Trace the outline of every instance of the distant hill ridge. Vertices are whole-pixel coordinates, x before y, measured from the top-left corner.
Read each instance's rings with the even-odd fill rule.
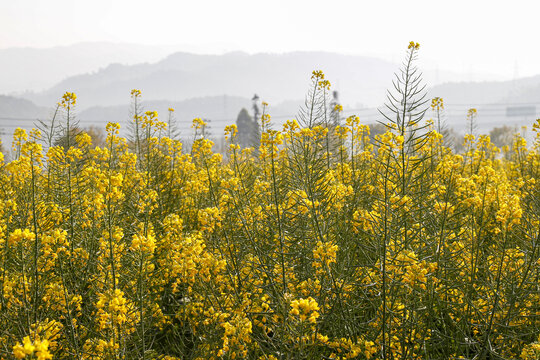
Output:
[[[322,69],[332,83],[332,90],[339,90],[341,103],[356,108],[364,106],[372,107],[380,105],[385,100],[385,89],[390,88],[393,75],[399,68],[399,64],[368,56],[348,55],[317,51],[301,51],[278,54],[265,53],[251,54],[236,51],[220,55],[204,55],[181,52],[170,53],[171,48],[130,44],[98,43],[82,43],[74,45],[43,49],[22,48],[0,49],[0,89],[0,93],[18,92],[17,96],[26,98],[39,106],[52,106],[65,91],[75,91],[79,96],[79,108],[85,109],[95,106],[114,106],[129,103],[129,93],[132,88],[141,88],[147,100],[169,100],[178,101],[199,97],[227,95],[247,97],[256,92],[264,99],[273,103],[289,100],[302,100],[308,89],[311,70]],[[422,70],[427,85],[452,81],[454,84],[435,85],[432,92],[447,98],[447,102],[489,102],[524,95],[522,90],[540,86],[537,77],[509,82],[470,83],[455,83],[467,77],[453,72]],[[31,92],[20,93],[25,89],[35,89]]]
[[[332,84],[332,90],[339,91],[341,102],[352,107],[365,106],[378,106],[384,102],[386,89],[390,88],[393,75],[398,69],[399,65],[376,58],[321,52],[293,52],[281,54],[270,54],[264,53],[251,55],[243,52],[233,52],[220,55],[200,55],[183,52],[176,52],[157,62],[128,65],[111,64],[95,72],[71,76],[43,92],[23,94],[26,98],[41,106],[47,106],[54,102],[67,90],[76,92],[79,96],[81,109],[95,106],[114,106],[128,103],[131,88],[142,89],[147,100],[158,100],[169,99],[177,101],[198,97],[227,95],[245,97],[257,92],[267,101],[277,103],[287,100],[302,100],[309,88],[311,71],[315,69],[322,69]],[[515,96],[524,96],[523,92],[540,85],[540,76],[509,81],[489,82],[448,82],[460,77],[454,73],[426,71],[423,77],[428,86],[437,78],[448,83],[431,87],[430,95],[445,97],[448,102],[461,102],[481,103],[498,101]]]
[[[195,97],[227,95],[234,96],[250,96],[254,93],[259,93],[264,99],[275,103],[287,100],[303,98],[309,87],[311,71],[315,69],[323,69],[333,84],[333,88],[343,94],[343,101],[366,104],[376,104],[384,99],[384,90],[390,82],[397,65],[380,59],[320,52],[298,52],[282,54],[261,54],[249,55],[238,51],[221,55],[198,55],[186,53],[175,53],[158,62],[151,64],[126,65],[114,64],[93,73],[69,77],[44,92],[23,95],[28,99],[40,105],[50,104],[67,90],[76,92],[81,100],[80,105],[84,108],[95,106],[111,106],[125,103],[131,89],[138,88],[144,91],[146,99],[151,100],[171,99],[177,101]]]
[[[0,94],[12,95],[32,91],[40,91],[50,88],[67,77],[96,71],[112,63],[132,64],[157,61],[170,54],[171,50],[163,47],[121,43],[97,42],[85,42],[72,45],[47,48],[32,48],[24,47],[0,49]]]
[[[524,103],[533,102],[540,103],[540,75],[506,81],[464,82],[451,82],[431,87],[429,90],[430,97],[438,96],[443,97],[446,102],[457,104],[484,104],[504,102],[505,103]]]

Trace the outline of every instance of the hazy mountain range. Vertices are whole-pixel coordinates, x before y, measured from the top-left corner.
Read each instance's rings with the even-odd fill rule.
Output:
[[[355,105],[359,103],[369,105],[378,104],[384,97],[384,90],[390,82],[397,65],[378,59],[318,52],[300,52],[281,54],[263,54],[249,55],[245,53],[235,52],[222,55],[197,55],[186,53],[175,53],[158,62],[132,65],[113,64],[96,72],[70,77],[62,81],[46,91],[24,94],[24,97],[40,105],[52,104],[67,90],[76,92],[80,99],[80,107],[85,108],[93,106],[106,106],[124,104],[129,101],[130,90],[134,88],[142,89],[145,100],[166,100],[176,101],[196,97],[228,95],[233,96],[250,96],[256,92],[267,102],[275,104],[283,101],[303,98],[308,89],[312,70],[323,69],[327,77],[333,84],[333,89],[338,90],[343,96],[343,101]]]
[[[0,127],[10,134],[15,126],[28,126],[34,118],[45,119],[51,115],[51,110],[65,91],[75,91],[78,96],[78,117],[82,124],[103,124],[109,121],[125,122],[129,117],[130,89],[137,88],[142,90],[145,107],[164,115],[169,107],[175,107],[175,116],[183,129],[188,129],[192,117],[213,118],[216,129],[233,122],[242,107],[251,108],[250,98],[256,93],[271,105],[270,110],[276,117],[293,117],[310,87],[311,70],[322,69],[332,84],[332,89],[339,91],[340,101],[350,113],[366,107],[378,107],[384,102],[386,89],[392,88],[392,78],[400,65],[376,58],[320,52],[296,52],[281,54],[249,54],[236,52],[219,55],[199,55],[181,52],[166,55],[167,49],[136,45],[87,43],[73,46],[47,49],[0,49],[0,93],[12,94],[19,92],[16,96],[0,96]],[[482,104],[501,103],[540,103],[540,75],[511,81],[461,82],[467,76],[450,72],[424,70],[425,84],[437,84],[428,88],[428,97],[442,96],[447,104],[459,104],[463,106],[478,107]],[[21,93],[25,88],[34,90]]]
[[[540,103],[540,75],[507,81],[462,82],[450,82],[434,86],[429,89],[429,93],[430,97],[439,96],[449,103],[458,104],[469,104],[473,105],[478,104],[503,103]]]
[[[0,50],[0,94],[14,95],[26,98],[41,106],[52,106],[65,91],[75,91],[79,96],[79,107],[119,105],[129,101],[129,91],[133,88],[140,88],[147,100],[166,100],[178,101],[196,97],[228,95],[248,97],[258,92],[264,100],[274,104],[287,100],[301,100],[308,89],[311,70],[322,69],[332,83],[332,89],[340,92],[342,102],[353,107],[379,105],[384,99],[384,90],[390,86],[393,73],[398,70],[399,64],[371,57],[319,52],[296,52],[280,54],[250,54],[235,52],[219,55],[200,55],[178,52],[170,54],[172,48],[126,44],[102,43],[82,43],[76,45],[44,49],[16,48]],[[465,74],[427,69],[423,71],[426,82],[433,85],[450,81],[458,81],[468,78]]]
[[[118,43],[96,42],[87,42],[73,45],[48,48],[31,48],[25,47],[0,49],[0,94],[18,94],[28,91],[36,92],[46,90],[68,77],[95,71],[114,63],[133,64],[158,61],[170,53],[172,49],[165,47]]]

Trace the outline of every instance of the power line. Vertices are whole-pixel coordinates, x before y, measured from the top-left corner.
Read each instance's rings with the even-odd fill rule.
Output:
[[[521,103],[491,103],[475,104],[449,103],[445,104],[445,115],[460,115],[472,106],[478,108],[485,107],[478,112],[478,116],[487,115],[492,115],[504,113],[505,109],[501,108],[499,109],[495,107],[511,106],[540,105],[538,102],[525,102]],[[358,112],[371,112],[367,117],[380,116],[379,109],[383,110],[382,106],[381,108],[362,108],[344,109],[344,113],[350,114]],[[38,118],[18,117],[0,116],[0,120],[9,121],[19,121],[26,122],[30,121],[35,122],[44,121]],[[270,115],[274,119],[282,119],[287,118],[291,119],[296,118],[297,114],[291,114],[287,115]],[[231,118],[221,119],[211,119],[212,123],[221,123],[225,122],[234,123],[237,119]],[[77,120],[79,124],[92,124],[97,122],[94,120],[81,118]],[[17,128],[18,124],[6,124],[3,127]],[[119,122],[123,123],[130,120],[126,119]],[[456,109],[455,107],[464,107],[460,109]]]

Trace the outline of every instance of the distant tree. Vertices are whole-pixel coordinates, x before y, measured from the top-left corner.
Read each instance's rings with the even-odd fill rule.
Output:
[[[370,134],[369,136],[372,144],[373,143],[376,136],[384,133],[387,131],[387,127],[383,124],[378,122],[377,123],[369,124]]]
[[[258,121],[260,113],[259,107],[258,104],[259,98],[257,94],[254,94],[254,96],[252,99],[252,104],[253,102],[252,108],[253,106],[253,112],[254,116],[253,117],[255,121]]]
[[[249,115],[248,111],[244,108],[242,108],[237,117],[236,123],[238,130],[237,138],[238,144],[244,147],[258,147],[258,135],[260,134],[260,130],[258,122]]]
[[[77,136],[85,133],[91,137],[92,147],[97,147],[95,146],[104,147],[106,144],[106,138],[103,130],[96,126],[92,126],[82,129],[78,127],[71,127],[70,129],[69,142],[66,134],[65,134],[54,139],[53,144],[55,146],[61,146],[67,149],[68,145],[77,147]]]
[[[339,101],[339,96],[338,91],[333,91],[332,96],[332,100],[330,103],[330,115],[331,123],[330,125],[334,128],[339,125],[341,125],[341,112],[343,108]]]
[[[464,138],[463,134],[458,134],[455,130],[454,128],[446,127],[445,127],[442,132],[444,141],[444,145],[451,149],[456,153],[461,153],[464,149],[463,142]]]
[[[104,147],[106,144],[106,137],[104,132],[102,128],[93,125],[83,129],[82,132],[86,133],[91,137],[92,141],[92,147]]]
[[[254,123],[251,136],[252,138],[252,145],[256,150],[259,147],[261,134],[259,122],[260,117],[259,102],[259,98],[257,94],[256,93],[252,99],[253,105],[253,115],[254,113],[253,119]]]
[[[239,144],[244,147],[249,146],[249,139],[253,124],[253,120],[246,109],[242,108],[237,117],[236,123],[238,130],[237,139]]]
[[[505,125],[501,127],[496,127],[491,130],[489,134],[492,143],[498,147],[501,148],[506,145],[506,146],[510,146],[512,142],[515,129],[511,127]]]

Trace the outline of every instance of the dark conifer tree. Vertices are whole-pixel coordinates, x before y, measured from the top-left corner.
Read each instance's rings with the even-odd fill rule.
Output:
[[[247,110],[244,107],[239,113],[237,118],[236,123],[238,130],[237,138],[238,144],[244,147],[258,147],[258,145],[260,134],[259,125],[257,121],[251,117]]]

